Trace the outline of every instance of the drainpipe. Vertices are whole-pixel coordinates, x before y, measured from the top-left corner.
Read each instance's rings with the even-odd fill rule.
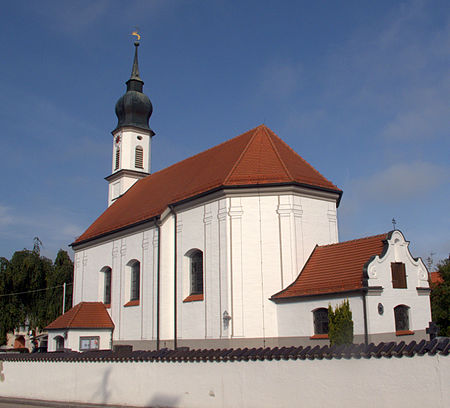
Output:
[[[174,207],[169,205],[171,211],[174,216],[174,349],[177,350],[177,215],[175,211],[174,212]]]
[[[157,227],[158,235],[158,240],[157,263],[157,303],[156,308],[157,306],[156,317],[156,349],[160,351],[160,269],[161,247],[161,221],[159,218],[156,223]]]
[[[367,310],[366,297],[367,293],[367,289],[365,287],[362,291],[363,308],[364,326],[364,340],[366,347],[368,344],[368,327]]]

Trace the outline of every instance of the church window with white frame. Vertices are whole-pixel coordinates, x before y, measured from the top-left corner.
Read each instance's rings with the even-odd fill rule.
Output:
[[[196,295],[203,294],[203,252],[199,250],[193,250],[189,256],[190,260],[190,295]]]
[[[329,328],[329,326],[328,309],[324,308],[320,308],[313,311],[314,329],[314,334],[317,335],[321,335],[328,334]]]
[[[139,261],[135,261],[130,264],[131,269],[130,278],[130,301],[138,301],[140,297],[140,263]]]
[[[106,267],[102,269],[103,273],[103,303],[106,305],[110,305],[111,301],[111,285],[112,271],[110,267]]]
[[[396,333],[397,332],[404,331],[408,331],[410,330],[409,321],[409,307],[405,305],[399,305],[394,308],[395,326]]]

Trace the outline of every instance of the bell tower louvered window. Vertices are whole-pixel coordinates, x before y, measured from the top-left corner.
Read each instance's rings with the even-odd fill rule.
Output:
[[[119,169],[120,163],[120,149],[118,148],[116,149],[115,160],[115,170]]]
[[[135,149],[135,167],[138,168],[143,169],[143,149],[141,146],[137,146]]]

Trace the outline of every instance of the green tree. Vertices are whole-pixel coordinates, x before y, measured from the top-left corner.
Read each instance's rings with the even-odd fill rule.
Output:
[[[450,255],[449,258],[442,261],[437,264],[438,270],[443,282],[432,284],[431,290],[431,296],[430,296],[433,321],[439,326],[439,335],[444,336],[450,336]]]
[[[336,306],[335,311],[330,304],[328,308],[329,328],[329,336],[330,344],[332,345],[353,344],[353,328],[352,313],[350,309],[349,302],[348,300],[344,300],[341,304]]]
[[[60,250],[54,262],[40,254],[41,241],[35,237],[33,250],[26,250],[16,251],[10,260],[0,257],[0,344],[4,344],[6,340],[6,334],[18,327],[27,323],[31,329],[42,329],[62,313],[63,282],[67,284],[65,310],[71,307],[72,299],[73,263],[66,251]]]
[[[74,265],[67,252],[60,249],[55,259],[52,270],[47,276],[47,286],[49,289],[47,292],[47,314],[46,319],[48,323],[52,321],[62,314],[62,308],[63,284],[66,283],[65,308],[64,312],[65,312],[72,307],[73,274]]]

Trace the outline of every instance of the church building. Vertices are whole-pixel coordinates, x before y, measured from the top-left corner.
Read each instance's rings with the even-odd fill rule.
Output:
[[[138,66],[138,43],[135,43],[135,56],[126,92],[116,103],[117,126],[113,131],[111,174],[105,178],[109,184],[107,209],[72,243],[75,259],[73,301],[74,307],[47,326],[49,351],[65,349],[82,350],[110,348],[114,345],[133,345],[135,349],[259,347],[328,344],[328,305],[336,306],[345,300],[349,301],[354,323],[354,343],[425,339],[425,329],[431,319],[428,273],[422,260],[411,255],[406,238],[399,230],[339,243],[337,213],[342,191],[310,165],[265,125],[258,126],[207,150],[155,173],[151,173],[151,142],[155,134],[148,125],[153,108],[149,98],[144,94]]]

